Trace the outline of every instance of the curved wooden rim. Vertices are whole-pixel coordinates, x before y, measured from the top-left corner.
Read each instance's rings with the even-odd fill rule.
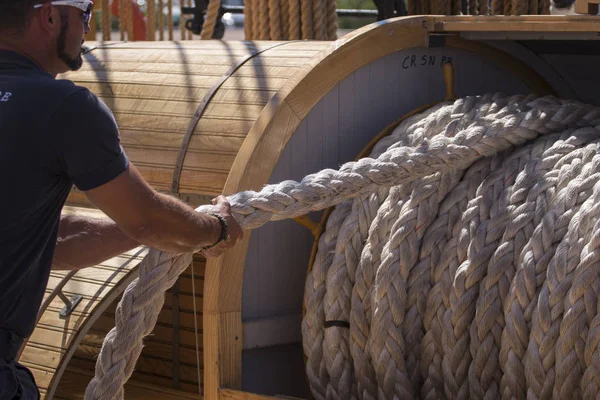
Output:
[[[312,63],[299,73],[297,79],[291,79],[269,102],[249,132],[234,162],[224,188],[224,194],[229,195],[246,189],[258,189],[267,182],[283,150],[300,123],[318,101],[349,74],[366,64],[397,51],[429,45],[429,30],[437,20],[428,16],[402,17],[366,26],[347,35],[319,54]],[[241,388],[241,378],[242,326],[241,321],[243,274],[245,258],[251,234],[247,232],[244,239],[233,249],[219,258],[208,261],[205,279],[204,318],[204,345],[205,365],[214,365],[216,368],[205,368],[204,384],[206,398],[217,398],[220,387]],[[470,42],[456,37],[448,37],[445,45],[483,54],[509,69],[526,82],[532,91],[539,93],[552,93],[550,86],[532,69],[506,53],[482,44]]]

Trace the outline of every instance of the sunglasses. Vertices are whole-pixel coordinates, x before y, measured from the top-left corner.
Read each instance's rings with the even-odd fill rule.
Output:
[[[82,17],[82,21],[83,21],[85,25],[89,25],[92,15],[93,1],[89,0],[57,0],[55,1],[50,1],[49,3],[56,6],[61,5],[65,6],[69,6],[77,8],[83,11]],[[40,8],[46,3],[41,3],[43,4],[38,4],[34,5],[34,8]]]

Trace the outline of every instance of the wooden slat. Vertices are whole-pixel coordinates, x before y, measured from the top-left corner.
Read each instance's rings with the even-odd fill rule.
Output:
[[[561,16],[541,15],[539,16],[487,16],[484,18],[476,18],[463,16],[445,17],[432,17],[428,20],[431,21],[430,30],[438,32],[448,32],[452,31],[467,32],[595,32],[599,31],[597,16]]]
[[[83,86],[87,83],[103,82],[127,84],[149,85],[162,87],[166,91],[172,90],[172,88],[210,88],[216,81],[218,77],[212,76],[186,76],[167,74],[111,71],[84,71],[79,73],[72,81]],[[236,77],[235,76],[228,79],[223,86],[225,88],[235,88],[256,89],[277,90],[287,80],[276,77],[246,76]]]
[[[151,129],[155,131],[158,127],[165,127],[164,133],[175,133],[180,134],[185,133],[189,123],[189,118],[180,116],[150,115],[145,116],[140,114],[121,112],[115,112],[115,116],[121,128],[138,128],[147,124],[152,127]],[[245,136],[255,120],[234,116],[227,118],[212,116],[201,119],[196,128],[196,132],[210,132],[214,133],[219,132],[221,128],[224,134],[233,133]]]
[[[145,340],[166,344],[169,344],[173,342],[173,329],[171,325],[165,325],[158,323],[150,334]],[[103,316],[99,318],[107,318],[112,322],[106,322],[104,326],[91,329],[85,336],[85,343],[102,344],[106,335],[107,331],[106,327],[110,326],[114,326],[114,318]],[[188,349],[195,349],[195,335],[193,329],[182,328],[180,332],[181,346]],[[197,334],[201,347],[202,345],[203,333],[200,330]]]
[[[102,98],[105,103],[109,104],[114,112],[114,107],[115,99],[158,100],[165,102],[170,101],[175,101],[181,103],[193,103],[197,106],[204,97],[209,92],[209,88],[194,88],[180,87],[165,91],[163,86],[155,86],[147,84],[123,83],[90,82],[85,84],[87,88]],[[270,98],[275,94],[275,90],[268,90],[263,88],[255,89],[237,88],[223,89],[215,93],[211,101],[212,104],[224,103],[229,104],[233,103],[240,104],[266,105]]]
[[[164,343],[145,338],[142,357],[151,359],[164,360],[168,360],[172,359],[172,343]],[[99,354],[103,342],[97,343],[83,341],[81,345],[77,348],[75,355],[80,358],[91,360],[95,360]],[[186,346],[178,348],[181,364],[195,368],[197,363],[196,356],[196,352],[195,348],[190,348]],[[201,367],[203,364],[203,358],[201,349],[200,348],[199,356]],[[165,370],[165,376],[170,376],[169,372]]]
[[[31,363],[27,362],[22,362],[22,365],[28,368],[32,373],[35,379],[38,388],[46,390],[49,386],[54,373],[54,369],[48,368]]]
[[[229,389],[223,389],[219,391],[219,399],[224,400],[274,400],[277,398],[275,397],[261,395]]]
[[[139,61],[101,60],[88,59],[79,71],[82,72],[98,71],[121,72],[136,72],[166,74],[185,76],[188,75],[209,77],[208,76],[220,77],[226,73],[231,67],[225,64],[213,65],[194,65],[193,69],[187,65],[179,63],[158,63],[150,62],[140,63]],[[276,76],[280,78],[289,78],[295,75],[299,66],[282,66],[276,65],[272,66],[256,64],[240,67],[236,73],[237,76],[265,77]]]
[[[153,166],[169,168],[168,167],[174,168],[179,150],[169,149],[164,149],[129,147],[126,152],[130,160],[137,166],[145,165],[149,167]],[[221,153],[217,154],[206,152],[199,152],[196,151],[187,153],[185,161],[186,166],[200,169],[218,171],[222,171],[227,174],[234,160],[235,155]],[[145,160],[152,160],[151,164]]]
[[[183,171],[181,176],[180,191],[189,193],[208,194],[216,193],[220,195],[228,174],[226,170],[217,171],[206,169],[195,168]],[[154,185],[160,190],[170,190],[173,174],[172,168],[153,166],[148,166],[143,163],[138,163],[136,165],[144,178]],[[203,172],[201,175],[199,172]]]
[[[136,364],[135,373],[138,381],[151,383],[153,378],[162,378],[168,381],[172,376],[173,367],[171,359],[160,359],[148,357],[141,355]],[[195,363],[192,367],[181,362],[179,370],[181,381],[190,384],[198,384],[198,375]],[[93,371],[95,364],[95,360],[74,356],[69,365],[77,368],[86,369]]]
[[[176,390],[165,387],[136,381],[135,379],[131,379],[126,383],[124,389],[126,400],[160,400],[171,399],[175,400],[186,399],[199,399],[197,385],[190,385],[186,384],[182,385],[184,390]],[[63,378],[59,384],[58,391],[54,398],[65,400],[82,400],[88,383],[92,378],[92,373],[88,370],[72,367],[68,367]]]

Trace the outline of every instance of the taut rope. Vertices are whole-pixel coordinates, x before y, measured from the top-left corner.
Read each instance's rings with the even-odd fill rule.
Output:
[[[526,388],[541,397],[547,394],[582,393],[597,394],[600,378],[594,353],[600,337],[593,328],[600,325],[596,302],[600,281],[595,251],[600,233],[596,223],[600,193],[600,157],[597,153],[600,136],[600,108],[552,97],[484,95],[443,103],[404,121],[391,136],[379,141],[371,157],[344,164],[339,170],[327,169],[305,177],[301,182],[289,181],[267,186],[259,192],[247,191],[230,197],[235,217],[243,228],[252,229],[272,220],[291,218],[336,205],[321,239],[313,268],[307,279],[305,296],[306,314],[302,323],[303,343],[311,388],[315,398],[477,398],[504,394],[524,398]],[[96,375],[87,388],[85,399],[123,399],[123,386],[132,373],[145,337],[153,330],[167,290],[191,261],[191,254],[172,254],[152,250],[140,265],[140,277],[127,288],[117,308],[115,326],[106,337],[96,367]],[[522,362],[526,374],[518,375],[511,369],[514,361]],[[518,296],[525,289],[531,301]]]

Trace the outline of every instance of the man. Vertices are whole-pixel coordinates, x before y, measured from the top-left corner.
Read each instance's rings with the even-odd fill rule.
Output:
[[[55,80],[56,74],[81,68],[82,62],[81,49],[84,33],[89,31],[92,4],[91,0],[0,0],[0,184],[3,190],[0,200],[0,399],[36,399],[40,396],[31,373],[14,359],[24,339],[31,334],[51,269],[76,269],[93,265],[143,244],[160,250],[172,252],[201,252],[208,256],[216,256],[233,246],[242,236],[242,231],[231,215],[229,204],[223,195],[214,200],[211,215],[198,213],[180,201],[153,191],[130,162],[120,146],[118,129],[111,113],[99,99],[87,90],[65,80]],[[104,220],[91,220],[78,217],[61,217],[61,210],[73,184],[111,218]]]

